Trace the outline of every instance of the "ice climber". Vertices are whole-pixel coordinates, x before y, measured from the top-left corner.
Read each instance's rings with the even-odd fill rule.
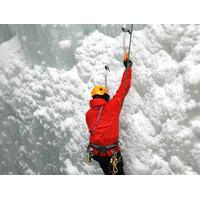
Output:
[[[124,175],[123,165],[123,161],[120,149],[118,142],[119,138],[119,118],[121,109],[125,98],[130,88],[131,84],[132,66],[132,62],[128,59],[128,55],[126,53],[124,57],[124,62],[125,70],[122,77],[121,83],[115,95],[111,100],[108,91],[104,86],[96,86],[92,89],[91,94],[92,98],[90,101],[90,108],[86,114],[86,120],[87,124],[90,134],[90,142],[88,146],[88,158],[91,162],[91,158],[98,162],[103,171],[107,175]]]

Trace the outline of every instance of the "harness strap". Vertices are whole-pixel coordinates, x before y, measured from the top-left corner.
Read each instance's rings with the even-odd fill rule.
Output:
[[[99,152],[104,153],[108,151],[108,150],[118,146],[118,143],[109,145],[107,146],[97,145],[90,143],[90,146],[98,150]]]
[[[115,147],[119,144],[114,144],[106,146],[96,145],[95,144],[91,144],[91,146],[98,149],[99,148],[101,148],[110,149]]]
[[[91,134],[94,134],[98,124],[100,117],[103,107],[102,105],[99,111],[97,119],[94,127],[92,131],[91,130]]]

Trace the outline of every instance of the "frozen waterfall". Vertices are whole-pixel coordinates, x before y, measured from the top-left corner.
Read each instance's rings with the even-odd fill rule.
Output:
[[[111,71],[108,78],[108,83],[111,96],[115,94],[116,90],[119,85],[123,70],[122,58],[123,54],[121,25],[95,25],[91,24],[73,25],[13,25],[0,25],[0,174],[102,174],[101,168],[94,162],[90,165],[85,162],[86,150],[89,135],[85,121],[85,113],[89,107],[90,91],[94,84],[104,84],[104,66],[109,65]],[[200,168],[200,60],[199,56],[200,50],[200,25],[153,25],[141,26],[134,26],[131,57],[134,64],[134,73],[131,89],[124,103],[120,118],[120,140],[123,150],[125,174],[200,174]]]

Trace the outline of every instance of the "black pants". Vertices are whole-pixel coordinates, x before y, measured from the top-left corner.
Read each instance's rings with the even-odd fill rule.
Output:
[[[110,175],[114,174],[112,172],[112,165],[111,167],[110,162],[111,156],[102,156],[96,155],[92,157],[95,161],[99,162],[100,166],[102,169],[105,175]],[[118,173],[117,171],[116,175],[126,175],[124,174],[123,165],[123,161],[121,153],[120,152],[117,154],[118,164],[117,163]]]

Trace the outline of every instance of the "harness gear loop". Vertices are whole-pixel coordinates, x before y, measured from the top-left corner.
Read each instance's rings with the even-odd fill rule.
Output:
[[[117,153],[114,151],[111,158],[110,163],[110,164],[112,167],[112,172],[113,174],[117,174],[118,170],[117,165],[118,164]]]

